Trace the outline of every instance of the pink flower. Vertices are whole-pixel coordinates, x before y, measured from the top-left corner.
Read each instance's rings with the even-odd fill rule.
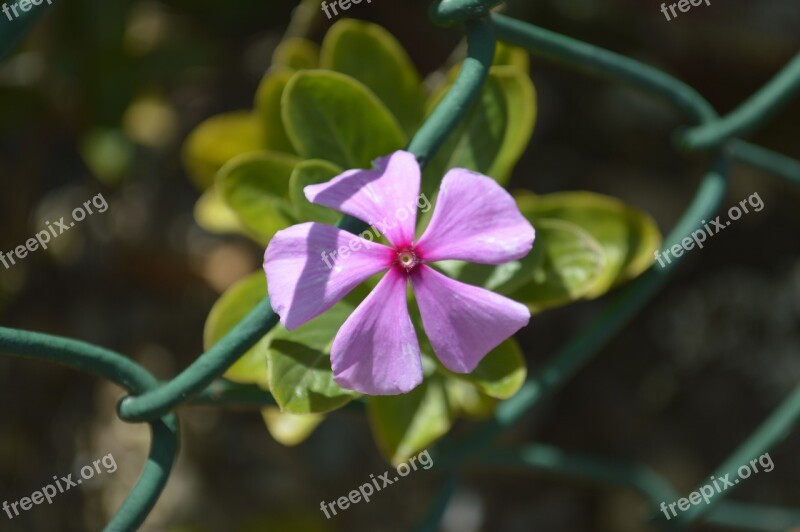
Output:
[[[389,395],[407,393],[423,381],[420,347],[407,307],[407,283],[410,278],[425,331],[438,358],[450,371],[470,374],[485,355],[528,323],[530,311],[523,305],[485,289],[454,281],[427,265],[436,261],[456,260],[495,265],[525,257],[531,249],[535,233],[529,222],[521,215],[512,197],[492,179],[464,169],[453,169],[444,176],[431,222],[419,240],[414,242],[421,175],[419,164],[411,153],[399,151],[375,162],[375,170],[349,170],[328,182],[304,188],[309,202],[320,204],[383,227],[391,247],[372,242],[329,225],[305,222],[276,233],[266,250],[264,264],[272,306],[286,329],[293,329],[322,314],[363,281],[384,270],[388,272],[340,328],[331,347],[331,360],[335,381],[342,387],[373,395]],[[340,258],[331,267],[321,258],[322,252],[339,250]]]

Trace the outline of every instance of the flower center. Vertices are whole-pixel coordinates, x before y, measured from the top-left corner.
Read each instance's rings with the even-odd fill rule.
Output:
[[[397,255],[396,264],[402,268],[407,272],[410,272],[421,262],[413,249],[414,248],[405,248],[397,251]]]

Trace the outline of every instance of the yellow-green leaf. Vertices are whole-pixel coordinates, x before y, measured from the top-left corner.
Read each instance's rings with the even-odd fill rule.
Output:
[[[479,390],[488,396],[499,399],[506,399],[514,395],[524,383],[527,373],[525,361],[522,351],[518,344],[513,338],[509,338],[485,356],[474,371],[469,374],[460,374],[452,373],[453,376],[470,382]]]
[[[298,414],[321,413],[331,411],[341,407],[359,394],[342,388],[333,379],[330,358],[330,348],[336,333],[354,308],[346,302],[342,301],[318,317],[292,331],[288,331],[281,326],[277,326],[270,338],[267,360],[269,387],[282,412]]]
[[[372,396],[368,398],[368,413],[373,434],[383,455],[394,465],[404,462],[447,433],[453,421],[453,412],[446,392],[444,378],[438,374],[427,379],[418,387],[407,394],[392,396]]]
[[[200,226],[207,231],[213,233],[237,233],[246,232],[237,215],[220,197],[216,188],[212,187],[203,192],[201,196],[196,203],[194,209],[194,215],[195,219]]]
[[[270,70],[263,78],[256,92],[255,107],[263,129],[263,140],[264,148],[274,151],[290,154],[296,154],[295,150],[287,135],[282,119],[281,102],[285,88],[295,71],[285,67],[278,67]]]
[[[420,125],[424,111],[424,94],[419,73],[401,45],[387,30],[378,25],[351,19],[343,19],[332,26],[326,36],[322,46],[320,64],[322,68],[343,73],[361,82],[373,92],[394,115],[408,134],[412,134]]]
[[[467,168],[492,177],[502,184],[506,183],[514,166],[526,149],[533,132],[536,116],[536,96],[534,87],[527,73],[514,66],[494,66],[491,70],[488,80],[478,100],[459,127],[454,130],[424,172],[423,189],[425,193],[434,193],[445,171],[452,168]],[[444,96],[444,90],[433,99],[434,104]]]
[[[204,190],[212,184],[219,169],[234,157],[264,149],[265,142],[261,124],[257,116],[250,112],[233,112],[212,117],[198,125],[189,136],[184,144],[183,157],[186,169],[196,186]]]
[[[242,223],[261,243],[266,245],[276,232],[291,225],[294,221],[288,195],[289,181],[292,171],[299,160],[294,157],[274,152],[260,152],[235,158],[221,169],[217,177],[217,187],[221,196],[229,207],[234,210]]]
[[[306,198],[303,190],[307,185],[317,184],[329,181],[338,175],[342,173],[342,169],[333,164],[326,161],[313,159],[300,162],[295,168],[290,179],[289,188],[289,195],[293,206],[296,219],[300,221],[315,221],[334,225],[341,215],[332,209],[311,203]]]
[[[318,68],[320,51],[318,46],[313,42],[303,38],[293,37],[289,37],[278,44],[273,54],[272,60],[273,66],[277,66],[286,67],[295,70]]]
[[[575,192],[563,192],[539,196],[528,194],[517,197],[522,211],[534,221],[540,218],[561,219],[578,225],[593,237],[603,247],[606,258],[606,266],[602,276],[585,296],[590,298],[599,297],[612,287],[639,275],[651,265],[654,259],[654,251],[661,247],[661,236],[655,221],[646,213],[630,206],[615,198],[590,192],[577,191]]]
[[[277,407],[268,407],[261,410],[262,417],[268,430],[273,438],[284,446],[295,446],[301,443],[307,439],[324,419],[324,416],[319,414],[308,414],[300,415],[281,412]]]
[[[217,300],[207,318],[204,329],[204,348],[208,350],[230,331],[237,324],[267,295],[267,288],[266,279],[263,272],[259,271],[248,276],[233,285]],[[254,347],[249,350],[232,366],[224,374],[225,378],[234,382],[246,384],[257,384],[267,390],[267,353],[266,348],[268,336],[264,336]]]
[[[502,42],[498,42],[496,48],[493,65],[498,66],[503,65],[514,66],[520,69],[523,73],[528,73],[530,69],[530,54],[525,49],[507,44]]]
[[[499,400],[489,396],[479,391],[476,386],[469,382],[464,380],[450,377],[446,381],[446,388],[450,403],[454,411],[472,419],[483,420],[491,417],[495,410]]]
[[[407,139],[397,122],[385,106],[361,83],[345,75],[327,71],[302,71],[295,74],[284,91],[282,110],[283,122],[294,147],[305,158],[325,159],[343,168],[369,168],[373,160],[404,147]]]
[[[563,220],[542,218],[535,221],[536,237],[532,251],[526,259],[529,265],[526,269],[530,275],[530,280],[509,294],[512,299],[525,303],[533,312],[562,305],[586,296],[606,269],[606,256],[600,244],[586,231],[577,225]],[[527,214],[523,208],[523,214]]]

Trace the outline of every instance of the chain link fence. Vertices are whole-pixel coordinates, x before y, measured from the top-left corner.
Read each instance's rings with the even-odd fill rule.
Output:
[[[737,163],[763,170],[800,185],[800,162],[739,139],[762,125],[800,89],[800,53],[754,95],[722,118],[694,88],[641,62],[490,11],[501,2],[489,0],[441,0],[433,5],[430,16],[438,25],[463,27],[468,43],[468,56],[455,84],[407,147],[424,166],[464,116],[481,91],[492,62],[497,40],[512,44],[586,74],[629,85],[665,100],[685,117],[687,126],[674,133],[675,149],[686,151],[707,151],[713,154],[713,165],[701,179],[691,202],[665,241],[667,248],[678,242],[716,212],[726,192],[730,168]],[[0,328],[0,352],[57,363],[107,379],[126,389],[129,394],[118,403],[118,417],[131,423],[148,422],[152,431],[150,454],[138,481],[109,524],[107,530],[133,530],[140,526],[160,497],[180,448],[179,423],[174,409],[183,405],[247,406],[254,408],[275,403],[270,395],[256,387],[233,384],[219,379],[224,372],[279,321],[266,298],[222,340],[169,382],[159,382],[150,372],[123,354],[76,340],[27,331]],[[445,438],[435,449],[436,465],[449,473],[418,530],[436,530],[458,482],[457,471],[466,464],[528,468],[566,477],[633,488],[652,505],[653,521],[659,520],[659,503],[682,497],[667,481],[645,466],[618,464],[590,457],[568,454],[557,448],[536,444],[515,448],[498,447],[492,443],[581,369],[649,300],[681,262],[678,257],[665,268],[654,266],[612,297],[604,311],[590,325],[559,351],[541,371],[531,377],[515,396],[499,405],[493,417],[460,439]],[[701,521],[752,530],[786,530],[800,523],[800,511],[725,501],[726,489],[704,505],[695,506],[664,525],[681,530]],[[786,437],[800,415],[800,385],[711,473],[718,477],[734,473],[740,465],[774,448]],[[32,26],[29,16],[0,35],[0,56],[5,57]],[[354,233],[367,229],[363,222],[345,216],[337,225]]]

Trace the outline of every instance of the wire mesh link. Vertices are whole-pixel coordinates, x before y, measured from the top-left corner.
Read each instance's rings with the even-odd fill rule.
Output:
[[[555,60],[589,73],[625,83],[667,100],[695,125],[676,134],[676,146],[690,150],[715,150],[716,156],[713,168],[701,180],[692,201],[666,239],[668,245],[677,242],[718,209],[727,189],[727,175],[734,160],[800,184],[800,162],[736,138],[753,131],[784,105],[800,88],[800,53],[744,104],[722,118],[697,91],[666,73],[626,57],[490,11],[500,0],[439,0],[432,5],[431,18],[441,26],[463,25],[470,48],[458,79],[408,146],[424,166],[464,117],[482,89],[492,62],[496,39],[525,48],[530,53]],[[217,379],[279,321],[266,298],[227,335],[171,381],[160,383],[145,369],[124,355],[87,343],[34,332],[0,328],[0,352],[57,363],[102,377],[121,385],[130,394],[117,405],[120,418],[132,422],[148,422],[152,430],[151,449],[140,478],[107,527],[107,531],[134,530],[143,522],[164,489],[179,448],[178,418],[173,411],[182,404],[262,406],[275,403],[270,394],[254,386],[237,385]],[[534,444],[515,449],[490,448],[478,458],[478,453],[581,368],[649,301],[681,261],[678,257],[665,269],[652,268],[622,289],[591,325],[564,347],[537,375],[530,378],[516,395],[499,405],[493,417],[460,441],[444,440],[439,446],[437,463],[451,471],[419,530],[435,530],[459,481],[454,469],[467,463],[522,466],[563,476],[627,486],[641,493],[653,505],[676,494],[667,482],[649,469],[565,454],[554,448]],[[724,501],[721,496],[707,507],[694,509],[672,524],[679,526],[698,519],[756,530],[779,530],[799,521],[798,512]],[[800,416],[800,390],[799,386],[716,471],[723,474],[752,456],[767,451],[785,437]],[[361,232],[367,224],[346,216],[336,225],[352,232]],[[0,58],[11,51],[2,49]]]

